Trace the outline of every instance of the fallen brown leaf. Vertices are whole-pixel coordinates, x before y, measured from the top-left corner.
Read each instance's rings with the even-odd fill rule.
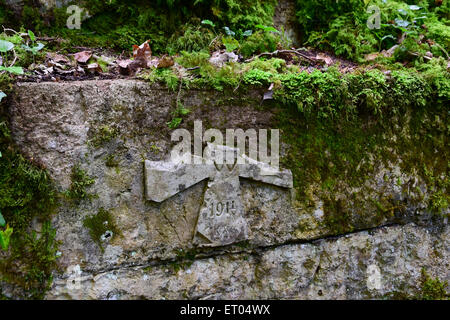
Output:
[[[61,64],[70,64],[70,59],[65,56],[61,54],[50,52],[48,52],[46,56],[46,60]]]
[[[85,64],[92,56],[92,52],[90,51],[82,51],[75,54],[74,57],[77,62]]]
[[[151,58],[152,54],[151,47],[150,49],[149,43],[149,39],[139,46],[135,45],[133,45],[133,57],[136,59],[142,58],[146,60],[148,60]]]

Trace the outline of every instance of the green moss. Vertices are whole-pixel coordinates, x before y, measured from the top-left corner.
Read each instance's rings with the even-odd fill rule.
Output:
[[[83,221],[84,227],[88,228],[92,240],[99,246],[102,251],[104,251],[103,245],[105,241],[109,241],[116,238],[122,234],[116,225],[112,216],[110,212],[102,208],[100,208],[97,214],[89,217],[86,217]]]
[[[437,277],[433,279],[429,275],[424,268],[420,271],[422,273],[419,285],[419,289],[410,289],[409,291],[403,288],[403,290],[399,291],[395,291],[387,293],[384,297],[388,299],[397,300],[447,300],[450,298],[450,294],[446,290],[448,285],[447,281],[442,281]]]
[[[117,137],[119,133],[118,130],[107,125],[102,125],[104,126],[101,126],[94,132],[93,137],[89,140],[89,144],[97,148]]]
[[[201,26],[199,18],[198,20],[183,26],[180,30],[178,30],[172,35],[168,41],[169,44],[167,48],[167,52],[172,55],[183,51],[190,52],[198,52],[204,50],[208,50],[210,45],[215,37],[215,34],[209,29]]]
[[[96,196],[87,192],[86,189],[95,183],[95,179],[87,175],[88,174],[77,165],[72,168],[71,178],[72,182],[70,188],[64,193],[68,198],[77,201],[87,199],[91,199]]]
[[[281,34],[265,31],[257,31],[243,41],[240,46],[239,52],[246,58],[247,58],[253,55],[265,52],[272,52],[278,49],[282,48],[284,49],[289,48],[287,41],[283,39]]]
[[[150,82],[150,83],[154,83],[161,82],[165,84],[169,90],[174,91],[178,90],[179,82],[179,78],[174,72],[171,68],[163,68],[161,69],[155,69],[145,72],[140,75],[140,77]]]
[[[190,267],[193,263],[198,252],[194,249],[187,250],[179,249],[176,254],[176,258],[174,261],[170,261],[168,264],[174,274],[181,270],[184,270]]]
[[[324,202],[324,218],[322,223],[326,227],[334,234],[342,234],[352,232],[353,228],[351,218],[351,214],[347,210],[344,205],[343,201],[339,200],[335,201],[328,200]]]
[[[438,278],[432,279],[428,274],[425,269],[422,269],[422,280],[420,292],[418,298],[422,300],[447,300],[450,298],[450,294],[445,290],[448,285],[447,281],[442,281]]]
[[[112,154],[111,154],[107,156],[105,163],[107,167],[118,167],[119,163],[119,161],[114,158],[116,157]]]
[[[41,299],[51,284],[53,272],[56,268],[57,250],[58,243],[55,239],[55,231],[50,224],[50,218],[58,204],[58,195],[49,175],[44,168],[32,163],[19,154],[10,140],[8,127],[5,122],[0,122],[0,149],[2,156],[0,160],[0,210],[6,221],[14,229],[11,239],[9,250],[0,261],[0,282],[6,282],[14,287],[17,291],[17,295],[29,299]],[[30,230],[32,221],[41,222],[43,227],[38,231]]]

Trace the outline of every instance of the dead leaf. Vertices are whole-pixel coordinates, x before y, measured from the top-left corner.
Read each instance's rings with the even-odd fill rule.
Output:
[[[319,60],[324,61],[327,66],[328,64],[328,66],[332,64],[333,63],[333,59],[325,54],[323,53],[319,53],[316,55],[316,59]]]
[[[70,59],[63,55],[57,53],[49,52],[48,52],[46,56],[46,60],[49,61],[54,61],[55,63],[64,64],[70,64]]]
[[[118,66],[119,66],[119,70],[120,74],[124,75],[128,75],[130,74],[130,70],[129,66],[133,63],[133,60],[129,59],[125,59],[127,60],[118,60],[116,61]]]
[[[88,65],[87,68],[90,72],[94,72],[95,74],[95,72],[100,73],[102,72],[102,69],[98,63],[92,63]]]
[[[74,57],[77,62],[85,64],[92,56],[92,51],[82,51],[75,54]]]
[[[122,68],[128,68],[129,64],[130,64],[134,61],[130,59],[125,59],[127,60],[117,60],[117,65]]]
[[[157,68],[166,68],[170,67],[174,65],[174,59],[166,55],[165,55],[160,58],[158,63]]]
[[[151,47],[150,49],[149,43],[149,39],[139,46],[135,45],[133,45],[133,56],[135,59],[139,59],[142,58],[146,60],[148,60],[151,58],[152,54]]]

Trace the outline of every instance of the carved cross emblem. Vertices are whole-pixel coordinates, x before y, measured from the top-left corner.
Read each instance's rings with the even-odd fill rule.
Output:
[[[234,164],[217,164],[214,157],[202,158],[201,164],[190,164],[145,160],[145,191],[146,199],[150,201],[162,202],[180,192],[187,189],[205,179],[209,179],[199,214],[193,241],[197,246],[221,246],[245,240],[248,236],[248,227],[244,215],[244,209],[241,198],[240,177],[249,179],[285,188],[292,188],[293,183],[291,170],[278,170],[264,163],[256,161],[240,154],[238,149],[214,145],[211,155],[225,150],[232,151],[234,155]],[[245,161],[238,161],[239,157]]]

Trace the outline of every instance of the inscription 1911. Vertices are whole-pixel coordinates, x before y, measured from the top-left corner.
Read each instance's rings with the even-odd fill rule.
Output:
[[[231,200],[223,202],[219,202],[211,201],[208,205],[208,211],[204,211],[204,217],[207,218],[211,218],[220,217],[223,215],[234,215],[236,212],[236,204],[235,200]]]

